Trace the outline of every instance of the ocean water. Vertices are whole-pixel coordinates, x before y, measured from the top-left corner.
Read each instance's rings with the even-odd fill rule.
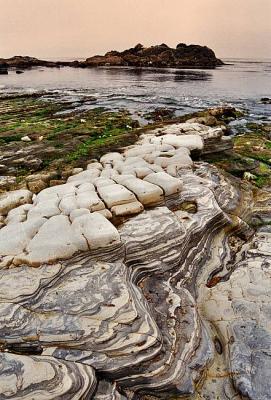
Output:
[[[166,108],[175,110],[176,116],[223,104],[229,104],[247,111],[247,120],[271,121],[271,105],[261,104],[260,99],[264,97],[271,97],[271,60],[262,61],[254,60],[231,59],[223,61],[228,64],[214,70],[200,69],[157,69],[151,68],[139,69],[127,67],[102,67],[93,69],[59,68],[38,68],[27,70],[23,74],[17,75],[14,70],[7,75],[0,75],[0,95],[8,93],[31,93],[43,91],[45,99],[69,102],[72,109],[88,109],[96,107],[105,107],[112,110],[127,108],[133,114],[139,116],[156,108]]]

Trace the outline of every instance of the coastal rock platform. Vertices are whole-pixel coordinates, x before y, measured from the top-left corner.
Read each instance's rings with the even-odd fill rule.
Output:
[[[28,189],[0,194],[0,399],[134,399],[236,399],[270,400],[271,386],[270,382],[271,360],[270,354],[271,334],[270,316],[271,236],[267,226],[256,232],[249,223],[254,213],[267,215],[270,209],[271,195],[265,192],[256,195],[252,186],[228,175],[207,163],[193,161],[194,154],[209,153],[215,148],[230,148],[231,140],[225,136],[223,127],[210,127],[193,122],[171,125],[142,134],[137,143],[118,152],[107,153],[98,160],[90,162],[85,170],[77,170],[64,184],[47,188],[35,194]]]

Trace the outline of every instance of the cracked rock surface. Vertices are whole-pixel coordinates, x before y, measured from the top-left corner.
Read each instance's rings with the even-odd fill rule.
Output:
[[[270,197],[265,193],[261,202],[250,186],[243,184],[206,163],[192,161],[191,151],[210,151],[209,139],[223,148],[223,129],[207,127],[197,123],[175,124],[143,135],[137,144],[127,148],[121,153],[109,153],[68,179],[67,183],[45,189],[36,194],[26,191],[9,192],[0,198],[0,399],[94,399],[98,400],[129,399],[238,399],[269,400],[271,391],[271,329],[270,286],[271,270],[271,233],[264,229],[255,233],[248,223],[254,212],[267,214]]]

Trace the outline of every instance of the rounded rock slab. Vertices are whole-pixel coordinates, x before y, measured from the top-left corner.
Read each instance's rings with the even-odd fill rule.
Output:
[[[97,212],[95,212],[88,215],[86,214],[76,218],[73,220],[72,227],[76,230],[77,234],[81,234],[87,242],[90,250],[94,250],[99,248],[103,248],[111,245],[120,244],[121,240],[118,231],[114,226],[105,216]]]
[[[134,177],[129,175],[123,175],[115,178],[116,181],[124,186],[129,190],[134,193],[137,198],[139,202],[143,204],[143,206],[149,206],[157,204],[161,204],[163,202],[164,198],[163,190],[159,187],[153,184],[143,180]]]
[[[123,161],[124,158],[123,155],[117,152],[111,152],[113,153],[108,153],[104,155],[100,158],[100,163],[104,164],[102,165],[109,164],[115,164],[116,162]]]
[[[149,175],[144,178],[144,181],[154,184],[160,187],[161,187],[164,192],[165,195],[167,196],[179,193],[180,192],[182,188],[182,184],[180,180],[180,179],[175,178],[168,174],[164,172],[157,172],[159,173],[154,173]]]
[[[100,196],[106,204],[108,208],[111,208],[118,205],[130,203],[136,201],[136,199],[133,193],[132,193],[123,186],[119,184],[114,183],[114,184],[106,186],[99,186],[98,188],[98,192]]]
[[[22,189],[21,190],[17,190],[5,193],[1,195],[0,196],[0,215],[7,215],[10,210],[23,204],[32,203],[32,200],[33,194],[31,191]]]
[[[202,150],[204,146],[203,140],[202,140],[201,136],[197,134],[193,135],[180,135],[182,136],[172,134],[168,134],[160,137],[155,137],[151,139],[151,143],[158,144],[169,144],[177,148],[181,147],[185,147],[189,149],[190,150]]]

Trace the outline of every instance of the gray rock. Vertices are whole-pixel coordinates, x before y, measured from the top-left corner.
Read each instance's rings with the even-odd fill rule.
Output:
[[[90,164],[87,169],[69,177],[67,183],[44,189],[32,197],[31,191],[16,191],[1,195],[0,242],[0,398],[29,399],[135,399],[202,398],[223,400],[247,398],[254,400],[270,399],[270,350],[271,314],[270,301],[271,235],[267,232],[256,233],[245,221],[250,220],[255,210],[266,218],[270,208],[270,193],[265,193],[258,203],[250,187],[224,175],[214,167],[204,163],[192,163],[189,150],[199,142],[205,152],[208,140],[222,143],[223,131],[196,123],[187,123],[169,126],[142,136],[137,144],[122,153],[111,153]],[[160,143],[170,134],[171,144]]]

